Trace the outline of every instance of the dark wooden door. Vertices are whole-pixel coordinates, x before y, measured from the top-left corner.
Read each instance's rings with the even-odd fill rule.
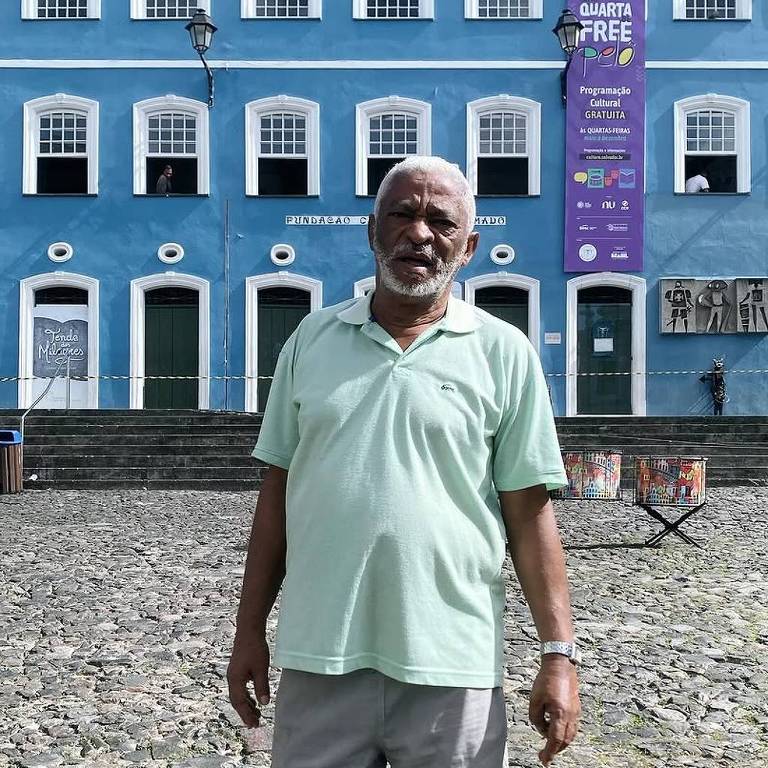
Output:
[[[632,413],[632,369],[631,338],[632,296],[631,291],[607,286],[579,290],[578,307],[578,372],[590,374],[601,373],[611,375],[597,376],[578,376],[577,381],[577,414],[599,415],[604,414],[616,415]]]
[[[197,291],[174,288],[147,292],[145,316],[145,376],[186,376],[197,377],[199,372],[199,312]],[[144,407],[166,409],[197,409],[199,385],[197,378],[187,379],[146,379],[144,390]]]
[[[290,288],[271,288],[259,290],[258,305],[258,376],[272,376],[282,347],[301,321],[310,311],[310,294],[306,291]],[[257,407],[259,411],[263,411],[266,405],[272,380],[259,378],[258,383],[258,398]]]
[[[517,327],[528,336],[528,291],[518,288],[507,286],[493,286],[479,289],[475,293],[475,305],[495,316]]]

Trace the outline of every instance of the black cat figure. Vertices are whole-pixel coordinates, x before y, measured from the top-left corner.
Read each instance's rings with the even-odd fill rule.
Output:
[[[712,371],[699,378],[702,383],[709,379],[713,405],[713,412],[715,416],[721,416],[723,413],[723,406],[727,399],[726,392],[726,385],[724,375],[724,360],[715,358],[714,357]]]

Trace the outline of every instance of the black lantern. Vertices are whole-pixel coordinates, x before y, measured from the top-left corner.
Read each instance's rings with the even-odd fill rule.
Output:
[[[581,32],[584,26],[570,9],[564,9],[560,16],[556,25],[552,31],[558,38],[561,47],[568,57],[571,57],[578,47]]]
[[[199,56],[205,68],[208,79],[208,90],[209,94],[208,103],[209,108],[213,106],[214,86],[212,72],[204,56],[211,46],[213,35],[217,30],[210,17],[204,9],[197,9],[191,20],[184,28],[189,32],[192,46]]]
[[[567,99],[567,79],[568,71],[572,62],[573,55],[578,48],[581,34],[584,26],[571,10],[566,8],[562,12],[555,27],[552,30],[557,37],[560,44],[561,48],[568,58],[566,65],[561,74],[561,95],[564,107]]]

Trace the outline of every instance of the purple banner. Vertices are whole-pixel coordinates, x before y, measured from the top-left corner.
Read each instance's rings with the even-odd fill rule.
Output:
[[[631,0],[627,2],[580,2],[575,12],[584,26],[579,47],[573,56],[568,75],[566,145],[565,271],[639,271],[643,269],[645,86],[645,0]]]

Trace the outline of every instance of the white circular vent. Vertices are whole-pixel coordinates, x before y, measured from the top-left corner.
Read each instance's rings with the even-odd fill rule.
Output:
[[[293,263],[296,257],[295,250],[290,244],[275,244],[271,249],[270,254],[270,258],[275,265],[282,266],[287,266]]]
[[[57,242],[51,244],[48,249],[48,256],[51,261],[59,263],[67,261],[72,258],[74,251],[73,247],[69,243],[63,242]]]
[[[182,246],[176,243],[167,243],[160,246],[157,253],[159,259],[166,264],[174,264],[180,261],[184,256],[184,250]]]
[[[506,265],[511,263],[515,257],[515,251],[513,247],[507,244],[498,244],[491,249],[490,256],[491,260],[498,265]]]

